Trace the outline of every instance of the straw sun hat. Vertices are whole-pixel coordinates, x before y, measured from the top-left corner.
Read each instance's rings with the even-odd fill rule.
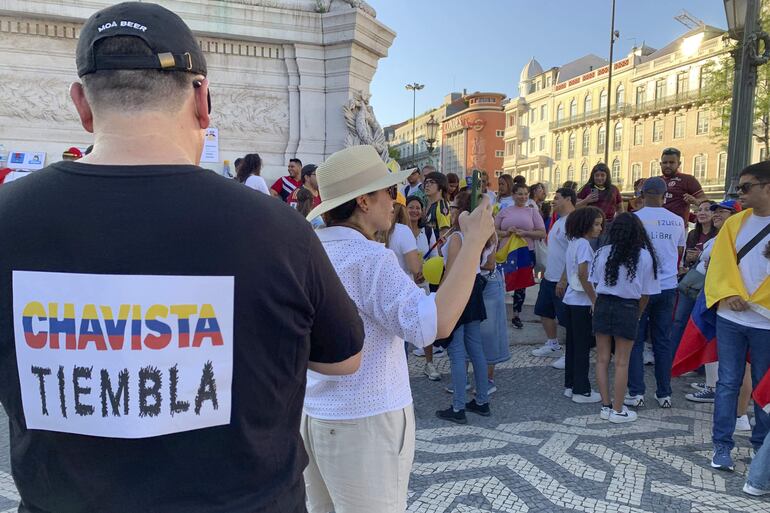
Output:
[[[349,147],[333,154],[317,168],[316,175],[320,197],[324,200],[306,216],[308,221],[362,195],[377,191],[399,183],[406,179],[414,170],[409,170],[392,173],[372,146],[366,145]]]

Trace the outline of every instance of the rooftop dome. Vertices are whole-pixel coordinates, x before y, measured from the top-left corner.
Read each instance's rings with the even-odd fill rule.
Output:
[[[542,73],[543,73],[543,69],[536,59],[533,57],[525,66],[522,71],[520,75],[520,82],[525,82]]]

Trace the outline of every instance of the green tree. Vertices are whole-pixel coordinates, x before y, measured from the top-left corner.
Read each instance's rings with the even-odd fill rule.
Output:
[[[396,160],[400,159],[400,152],[397,148],[393,147],[389,147],[389,157],[392,159]]]
[[[739,45],[738,41],[730,40],[728,51],[712,62],[703,67],[705,84],[701,92],[701,101],[718,115],[721,122],[715,128],[712,134],[713,138],[725,148],[728,140],[733,90],[733,80],[735,69],[734,53]],[[766,159],[770,159],[770,63],[757,67],[757,84],[755,92],[754,125],[754,136],[758,142],[764,146]],[[770,9],[767,1],[763,0],[761,9],[760,22],[763,31],[770,31]]]

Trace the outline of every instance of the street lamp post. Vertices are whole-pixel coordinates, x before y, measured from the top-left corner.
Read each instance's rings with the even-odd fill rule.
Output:
[[[616,0],[612,0],[611,33],[609,59],[608,82],[606,113],[604,163],[608,165],[609,157],[610,129],[610,124],[612,97],[612,78],[613,66],[614,44],[615,40],[620,36],[619,32],[615,30],[615,14]]]
[[[426,138],[427,150],[429,154],[430,163],[433,165],[432,156],[437,140],[437,133],[439,122],[435,120],[432,114],[426,124]]]
[[[732,105],[728,141],[728,154],[725,193],[726,197],[737,197],[738,174],[749,164],[753,139],[755,89],[757,80],[757,66],[764,64],[770,59],[770,36],[761,30],[758,23],[760,4],[760,0],[724,0],[726,14],[730,36],[740,42],[734,53],[735,65]],[[759,54],[759,40],[764,41],[765,49],[763,55]]]
[[[425,85],[414,82],[406,85],[406,90],[411,90],[413,93],[413,127],[412,150],[412,157],[415,161],[416,165],[415,139],[416,127],[416,92],[423,89]]]

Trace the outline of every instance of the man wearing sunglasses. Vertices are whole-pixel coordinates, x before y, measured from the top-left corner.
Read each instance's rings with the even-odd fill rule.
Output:
[[[700,201],[707,199],[698,180],[693,176],[680,172],[681,162],[681,152],[676,148],[671,147],[663,150],[660,162],[662,177],[667,185],[667,192],[664,199],[664,208],[683,218],[686,227],[690,217],[690,205],[698,205]]]
[[[75,60],[81,82],[71,85],[70,93],[84,129],[94,134],[94,151],[76,162],[58,162],[0,190],[0,399],[10,419],[11,467],[23,511],[210,513],[302,513],[306,510],[302,471],[309,461],[298,433],[308,368],[322,374],[352,374],[358,369],[364,336],[362,321],[310,225],[286,205],[198,166],[209,118],[207,65],[197,39],[177,14],[150,2],[129,2],[109,6],[90,17],[80,30]]]
[[[763,253],[770,240],[770,162],[766,161],[746,167],[740,174],[738,189],[744,210],[726,220],[714,243],[706,279],[705,290],[707,307],[718,305],[716,324],[719,367],[714,406],[712,467],[724,470],[734,470],[731,454],[738,397],[744,374],[747,357],[750,353],[752,381],[755,388],[770,367],[770,277],[768,272],[769,262]],[[758,452],[770,430],[770,416],[755,403],[755,425],[751,438],[752,445]]]

